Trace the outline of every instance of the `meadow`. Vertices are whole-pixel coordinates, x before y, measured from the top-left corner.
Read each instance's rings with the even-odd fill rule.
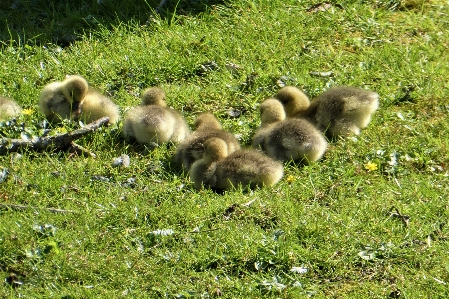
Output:
[[[168,105],[182,112],[191,126],[198,113],[210,111],[247,147],[260,122],[258,104],[285,85],[297,85],[312,98],[333,86],[350,85],[377,91],[381,103],[369,126],[358,135],[331,141],[323,159],[308,166],[285,163],[283,179],[273,187],[247,191],[238,188],[220,195],[208,189],[196,190],[186,174],[171,161],[177,145],[169,144],[150,149],[142,145],[128,144],[121,136],[121,123],[103,128],[77,142],[97,155],[96,160],[62,151],[12,153],[0,156],[0,298],[9,298],[431,298],[449,298],[448,196],[449,192],[449,50],[449,1],[396,0],[323,2],[286,0],[168,1],[158,14],[154,9],[160,1],[61,1],[15,0],[0,3],[0,95],[12,97],[26,109],[17,120],[0,123],[0,137],[25,138],[42,135],[46,126],[37,106],[40,90],[51,81],[62,81],[67,74],[80,74],[119,105],[123,113],[140,102],[139,95],[146,87],[158,86],[166,90]],[[51,127],[51,135],[73,130],[80,124],[66,122]],[[113,167],[113,159],[125,153],[130,157],[130,167]]]

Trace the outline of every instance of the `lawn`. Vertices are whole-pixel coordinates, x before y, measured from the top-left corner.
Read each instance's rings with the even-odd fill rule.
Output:
[[[37,105],[40,91],[47,83],[63,80],[67,74],[80,74],[120,106],[122,114],[139,103],[139,95],[146,87],[158,86],[166,90],[168,105],[182,112],[191,127],[196,116],[203,111],[213,112],[227,129],[235,134],[246,147],[260,123],[258,104],[285,85],[297,85],[312,98],[333,86],[348,85],[377,91],[381,103],[370,124],[360,135],[331,141],[323,159],[308,166],[285,163],[283,179],[277,185],[248,192],[239,188],[219,194],[208,189],[196,190],[189,178],[172,160],[176,145],[169,144],[150,149],[142,145],[128,144],[121,136],[121,123],[101,129],[77,142],[97,155],[96,160],[61,151],[11,153],[0,156],[0,298],[153,298],[449,298],[448,196],[449,192],[449,63],[448,1],[355,1],[327,2],[286,0],[170,1],[156,14],[157,1],[54,1],[49,5],[36,0],[15,0],[0,3],[0,95],[12,97],[27,110],[17,120],[0,123],[0,137],[24,138],[43,135],[45,124]],[[80,125],[67,122],[51,126],[51,135],[72,130]],[[130,157],[130,167],[113,167],[113,159],[125,153]]]

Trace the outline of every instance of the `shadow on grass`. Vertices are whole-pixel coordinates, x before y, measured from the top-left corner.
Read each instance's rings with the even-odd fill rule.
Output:
[[[68,46],[82,35],[89,34],[102,26],[110,29],[122,23],[134,22],[144,24],[153,16],[160,3],[160,0],[91,0],[79,1],[57,0],[53,1],[39,0],[1,0],[0,5],[0,49],[4,47],[26,45],[40,45],[51,43],[64,47]],[[223,4],[223,0],[167,0],[159,11],[160,18],[170,23],[176,15],[195,15],[205,11],[212,5]]]

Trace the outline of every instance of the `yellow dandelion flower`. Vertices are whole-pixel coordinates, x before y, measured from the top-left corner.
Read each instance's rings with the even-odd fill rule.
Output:
[[[23,109],[22,112],[23,115],[32,115],[34,112],[34,110],[30,108],[25,108],[27,109]]]
[[[290,183],[294,182],[295,181],[295,177],[293,175],[289,175],[286,179],[287,182]]]
[[[56,129],[56,132],[60,134],[66,133],[67,131],[68,130],[64,127],[60,127]]]
[[[377,164],[373,162],[370,161],[364,165],[365,169],[367,169],[369,171],[373,171],[378,169]]]

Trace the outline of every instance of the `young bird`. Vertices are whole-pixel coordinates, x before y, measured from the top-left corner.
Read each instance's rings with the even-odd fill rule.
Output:
[[[53,82],[45,86],[41,92],[39,100],[39,106],[41,111],[49,121],[58,123],[64,119],[72,119],[76,120],[80,119],[88,123],[108,115],[110,124],[116,123],[119,119],[120,115],[118,106],[114,104],[111,100],[94,89],[89,87],[87,82],[83,77],[76,75],[67,77],[63,82]]]
[[[106,116],[109,117],[109,124],[114,124],[118,122],[120,118],[120,114],[119,107],[109,98],[105,96],[95,89],[89,88],[87,93],[80,105],[81,111],[79,118],[80,119],[87,123],[94,121]]]
[[[311,122],[319,129],[326,132],[326,135],[330,138],[334,138],[338,136],[345,136],[353,134],[359,135],[361,129],[365,128],[369,123],[374,112],[378,109],[379,103],[378,94],[374,92],[354,87],[334,87],[323,93],[310,102],[306,96],[296,87],[289,86],[281,89],[275,97],[279,99],[284,105],[288,117],[299,117],[307,119]]]
[[[228,153],[230,154],[236,150],[240,149],[240,145],[238,141],[232,133],[224,131],[218,119],[212,113],[203,113],[198,116],[195,121],[195,131],[188,137],[179,144],[176,150],[175,159],[176,163],[181,165],[188,171],[193,163],[203,157],[204,149],[204,143],[208,138],[217,137],[225,141],[227,145]]]
[[[190,132],[188,125],[180,113],[175,110],[168,107],[165,100],[166,96],[165,91],[157,87],[153,87],[145,90],[142,95],[142,104],[129,111],[125,117],[122,134],[126,139],[131,140],[135,139],[139,143],[143,144],[152,142],[160,144],[170,141],[177,143],[183,140]]]
[[[281,102],[273,98],[269,98],[260,105],[261,121],[261,125],[254,136],[252,145],[254,148],[263,150],[268,156],[281,161],[286,161],[291,160],[300,161],[306,164],[319,160],[323,155],[327,147],[327,142],[324,137],[311,123],[304,119],[298,118],[290,118],[286,119],[284,108]]]
[[[361,129],[366,128],[371,120],[372,114],[379,108],[379,99],[377,93],[359,88],[351,87],[335,87],[321,94],[313,100],[309,109],[309,114],[314,114],[314,120],[318,128],[325,131],[327,128],[326,134],[331,137],[344,136],[354,134],[358,135]]]
[[[71,119],[75,117],[79,117],[81,111],[80,106],[81,102],[87,93],[88,89],[88,84],[86,80],[79,76],[70,76],[62,82],[53,82],[46,85],[40,93],[39,106],[41,111],[49,121],[59,122],[63,119]]]
[[[21,113],[21,107],[13,100],[12,99],[0,96],[0,121],[8,120],[17,116]]]
[[[284,107],[287,117],[306,116],[308,110],[310,106],[310,101],[307,95],[303,93],[300,89],[294,86],[287,86],[280,89],[274,98],[280,101]]]
[[[219,190],[228,190],[236,187],[240,184],[244,187],[252,188],[266,186],[271,186],[278,182],[283,176],[283,165],[279,162],[275,161],[258,151],[248,149],[235,151],[229,155],[227,143],[220,138],[212,137],[205,141],[204,145],[205,150],[202,158],[193,163],[190,170],[190,177],[194,184],[195,188],[200,189],[202,185],[207,186]]]

